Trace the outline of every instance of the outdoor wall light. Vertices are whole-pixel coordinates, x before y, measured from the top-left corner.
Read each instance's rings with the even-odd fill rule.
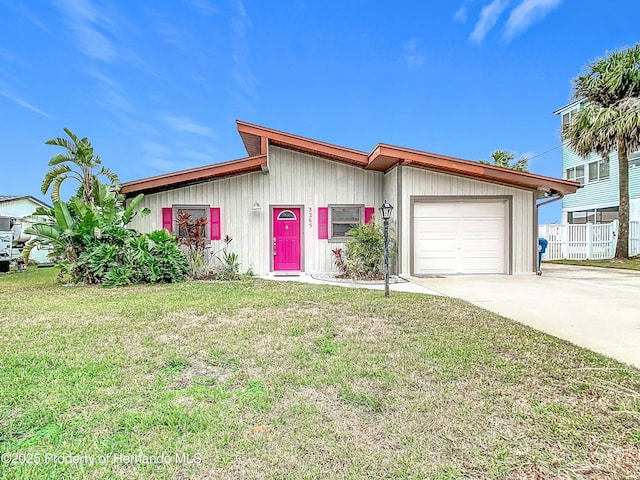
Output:
[[[252,208],[253,211],[257,211],[261,210],[261,206],[258,201],[255,201]]]

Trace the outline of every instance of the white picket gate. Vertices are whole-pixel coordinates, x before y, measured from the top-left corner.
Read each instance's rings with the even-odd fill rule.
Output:
[[[544,238],[548,241],[547,251],[543,256],[543,260],[557,260],[564,259],[579,260],[604,259],[613,258],[615,251],[616,241],[615,241],[618,230],[618,221],[607,224],[548,224],[539,226],[539,237]],[[640,221],[630,222],[629,249],[629,255],[633,256],[640,254]]]

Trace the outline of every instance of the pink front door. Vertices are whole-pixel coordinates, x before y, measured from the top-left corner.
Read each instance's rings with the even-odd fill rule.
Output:
[[[273,208],[273,246],[272,250],[274,271],[299,271],[301,268],[301,259],[300,208]]]

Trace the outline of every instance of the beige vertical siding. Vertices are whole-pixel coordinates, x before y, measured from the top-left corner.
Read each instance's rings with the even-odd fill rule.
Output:
[[[345,245],[317,239],[317,209],[332,204],[354,204],[376,207],[384,201],[381,197],[383,174],[276,147],[269,146],[269,174],[251,173],[146,195],[140,207],[150,207],[152,212],[150,216],[133,220],[133,227],[144,232],[162,228],[161,209],[179,204],[207,205],[221,208],[222,236],[229,235],[234,238],[229,249],[238,253],[243,271],[250,268],[258,275],[268,274],[271,269],[271,206],[299,206],[302,210],[303,240],[303,269],[308,273],[334,271],[330,250]],[[221,241],[212,241],[212,251],[217,251],[223,246]],[[251,210],[255,200],[263,207],[258,211]]]
[[[344,247],[344,243],[336,243],[318,239],[317,213],[318,207],[325,207],[331,204],[355,204],[371,207],[381,204],[383,173],[368,171],[348,165],[276,147],[270,147],[269,152],[270,181],[267,204],[278,205],[303,205],[303,248],[305,263],[304,268],[308,273],[335,271],[330,253],[333,248]]]
[[[509,220],[512,234],[510,239],[512,256],[511,265],[511,273],[516,274],[532,273],[535,269],[534,260],[534,246],[538,234],[534,230],[534,197],[532,191],[508,187],[492,183],[405,166],[401,166],[401,197],[398,203],[402,205],[400,222],[403,229],[400,248],[400,271],[404,274],[410,274],[410,200],[412,196],[499,196],[508,195],[512,197],[512,212]]]
[[[221,236],[230,235],[233,239],[229,249],[239,254],[242,270],[252,269],[261,274],[264,262],[263,257],[268,255],[268,245],[269,229],[263,218],[269,217],[265,212],[265,207],[258,194],[263,191],[267,178],[261,173],[251,173],[218,180],[146,195],[140,206],[150,208],[151,216],[134,218],[132,226],[145,233],[162,228],[161,209],[175,205],[204,205],[221,208]],[[223,241],[211,241],[211,251],[216,252],[224,246]],[[251,208],[257,199],[264,208],[256,213]],[[257,192],[255,198],[251,191]]]

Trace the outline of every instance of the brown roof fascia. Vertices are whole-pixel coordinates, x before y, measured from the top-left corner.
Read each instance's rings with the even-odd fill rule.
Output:
[[[236,120],[238,130],[248,153],[251,155],[258,151],[258,148],[266,148],[266,143],[261,139],[268,139],[270,145],[276,146],[341,162],[350,164],[364,168],[369,164],[368,155],[364,152],[327,143],[252,124],[238,120]]]
[[[264,171],[267,167],[267,156],[264,154],[241,159],[184,170],[133,181],[123,183],[121,189],[121,193],[128,197],[138,193],[165,190],[172,187],[183,186],[200,182],[215,178],[218,178],[256,171]]]
[[[380,165],[374,169],[386,171],[392,166],[389,159],[397,159],[399,163],[410,163],[415,166],[454,173],[462,175],[530,189],[537,189],[542,188],[563,194],[574,193],[580,187],[579,183],[528,173],[467,160],[398,147],[380,143],[372,153],[370,165]]]

